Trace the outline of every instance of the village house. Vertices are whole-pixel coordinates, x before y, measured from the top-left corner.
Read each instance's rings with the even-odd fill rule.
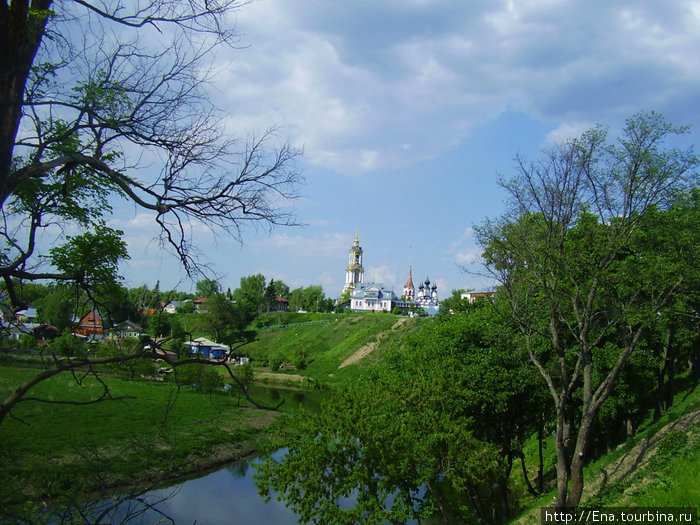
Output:
[[[493,297],[495,294],[495,292],[491,291],[489,292],[466,292],[461,294],[461,299],[467,299],[471,303],[472,303],[479,298],[485,298],[487,299]]]
[[[201,313],[206,311],[206,302],[208,301],[208,297],[204,297],[193,300],[195,312]]]
[[[127,338],[139,338],[143,332],[143,328],[139,325],[129,320],[126,320],[116,325],[107,331],[107,338],[110,340],[119,340]]]
[[[86,337],[95,340],[102,339],[104,336],[104,329],[101,317],[97,310],[90,310],[80,318],[77,324],[72,330],[74,334]]]
[[[230,352],[230,346],[225,345],[214,342],[203,337],[200,337],[184,343],[185,348],[189,349],[190,353],[208,359],[212,359],[225,360],[228,356]]]
[[[176,313],[178,308],[182,305],[182,302],[178,301],[170,301],[163,307],[163,311],[169,314],[174,314]]]

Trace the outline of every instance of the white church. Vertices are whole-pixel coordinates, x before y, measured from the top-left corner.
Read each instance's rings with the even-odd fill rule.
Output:
[[[429,315],[436,315],[439,309],[439,302],[436,284],[432,284],[428,278],[420,284],[417,291],[414,285],[412,275],[412,269],[409,265],[408,277],[404,286],[402,296],[398,297],[393,290],[389,290],[379,283],[364,283],[363,251],[359,243],[359,235],[356,234],[353,245],[349,251],[349,259],[347,268],[343,295],[349,292],[349,308],[353,311],[392,311],[396,306],[406,311],[422,310]]]

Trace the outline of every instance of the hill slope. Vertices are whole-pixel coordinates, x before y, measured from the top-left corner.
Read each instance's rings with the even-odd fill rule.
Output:
[[[373,366],[389,348],[401,349],[407,335],[419,329],[429,319],[423,318],[410,318],[378,313],[374,314],[329,314],[306,319],[295,317],[296,322],[285,325],[278,325],[259,329],[256,340],[246,345],[245,350],[253,359],[256,366],[269,363],[273,358],[280,358],[286,365],[276,374],[281,377],[297,375],[322,383],[341,383],[353,377],[361,370]],[[304,353],[307,365],[305,369],[297,369],[292,365],[299,354]],[[271,378],[266,372],[261,378]]]
[[[700,395],[692,390],[676,397],[686,399],[676,406],[661,420],[655,423],[650,423],[647,429],[621,445],[615,450],[586,467],[586,484],[581,504],[582,508],[615,507],[631,508],[640,507],[700,507],[700,488],[697,481],[700,470]],[[541,523],[540,507],[552,505],[553,493],[543,497],[526,512],[511,523],[522,525],[532,525]]]

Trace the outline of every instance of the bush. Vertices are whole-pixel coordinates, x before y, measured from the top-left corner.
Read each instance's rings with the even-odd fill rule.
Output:
[[[196,363],[179,366],[176,369],[176,378],[179,385],[190,385],[201,391],[210,393],[223,385],[222,379],[215,366]]]
[[[65,330],[61,335],[56,338],[51,342],[50,347],[56,354],[67,357],[71,357],[84,354],[84,343],[76,337],[69,331]]]
[[[294,353],[293,360],[294,367],[300,370],[306,369],[307,365],[308,352],[303,348],[297,348]]]
[[[114,372],[125,377],[132,380],[141,377],[153,377],[155,372],[155,367],[152,356],[139,358],[116,362],[108,365]],[[125,338],[119,342],[119,346],[112,344],[108,344],[104,346],[102,351],[108,356],[116,356],[130,354],[139,352],[143,347],[141,340],[134,338]]]
[[[280,369],[283,363],[283,359],[281,355],[277,355],[273,356],[271,356],[268,360],[270,369],[273,371],[276,371]]]

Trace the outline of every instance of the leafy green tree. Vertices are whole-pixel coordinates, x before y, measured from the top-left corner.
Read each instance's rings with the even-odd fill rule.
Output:
[[[170,337],[178,339],[184,339],[186,334],[184,326],[181,317],[182,316],[174,315],[169,318],[170,324]]]
[[[339,302],[341,304],[350,300],[351,291],[349,290],[345,290],[341,295],[338,300],[338,304]]]
[[[239,287],[233,293],[233,297],[237,305],[243,313],[246,320],[246,324],[265,311],[265,299],[266,279],[261,273],[241,278]]]
[[[58,355],[67,357],[80,356],[84,354],[84,343],[76,337],[68,330],[65,330],[50,343],[50,349]]]
[[[127,320],[140,320],[142,316],[138,311],[136,306],[130,299],[130,294],[128,289],[123,286],[112,286],[103,290],[93,296],[94,301],[104,313],[104,321],[108,327]]]
[[[27,304],[35,305],[52,291],[52,286],[34,282],[22,282],[17,279],[16,284],[20,287],[19,292],[23,302]]]
[[[53,287],[52,291],[36,302],[37,314],[40,322],[54,326],[61,332],[69,327],[75,310],[76,304],[75,291],[63,285],[60,284]]]
[[[207,312],[203,315],[204,321],[203,325],[205,329],[209,331],[217,341],[229,344],[229,340],[239,331],[245,327],[245,319],[237,305],[235,305],[223,294],[215,294],[208,299],[207,306]]]
[[[152,291],[146,284],[128,290],[128,301],[133,305],[136,310],[151,309],[160,309],[160,293],[158,283]]]
[[[199,280],[196,284],[196,293],[198,297],[206,297],[208,298],[220,293],[220,287],[219,283],[215,280],[209,279]]]
[[[288,298],[290,293],[290,289],[287,284],[280,280],[271,280],[271,282],[274,282],[274,290],[277,295],[284,298]]]
[[[303,287],[300,287],[290,291],[289,298],[289,305],[290,311],[296,312],[303,309],[302,304]]]
[[[324,298],[325,298],[321,285],[312,285],[303,289],[302,296],[302,308],[309,312],[315,312],[322,311]]]
[[[201,226],[241,241],[243,227],[252,224],[274,227],[296,224],[287,201],[296,197],[300,178],[293,163],[301,152],[286,143],[279,143],[274,128],[240,143],[224,131],[222,115],[210,102],[204,88],[215,49],[238,42],[230,14],[247,2],[195,0],[190,1],[158,0],[151,2],[56,2],[52,0],[17,0],[0,2],[0,204],[0,277],[4,285],[3,307],[16,311],[28,306],[20,293],[24,283],[47,280],[81,288],[84,303],[77,310],[93,307],[97,297],[121,282],[118,265],[129,257],[122,232],[108,226],[115,204],[131,206],[151,219],[164,249],[176,257],[190,277],[199,276],[206,267],[191,233]],[[24,382],[0,403],[0,425],[31,388],[57,374],[83,369],[95,375],[103,364],[153,357],[153,349],[115,356],[98,357],[78,351],[66,343],[63,355],[74,354],[73,359],[55,357],[50,367]],[[47,230],[54,243],[38,242]],[[96,400],[110,398],[106,383],[104,395]]]
[[[502,286],[500,292],[506,296],[504,314],[519,328],[530,359],[545,381],[556,410],[557,507],[578,506],[584,486],[583,471],[594,421],[602,406],[610,396],[620,373],[658,313],[668,306],[686,278],[677,265],[667,266],[660,279],[645,265],[656,265],[658,252],[649,252],[647,262],[636,256],[632,245],[645,217],[655,206],[668,207],[675,195],[694,183],[698,161],[693,151],[664,147],[664,140],[686,133],[687,129],[671,126],[657,113],[641,113],[630,118],[618,141],[609,143],[606,131],[599,127],[547,152],[542,160],[533,164],[518,158],[516,177],[502,183],[511,196],[510,211],[499,221],[486,223],[477,230],[488,269]]]
[[[191,301],[185,301],[177,308],[177,312],[179,313],[186,314],[192,313],[195,311],[195,307],[193,302]]]
[[[463,289],[456,290],[453,290],[450,296],[440,301],[440,306],[439,315],[447,315],[452,313],[469,311],[470,307],[470,301],[466,298],[462,299],[462,294],[467,291]]]
[[[222,386],[223,382],[222,378],[214,368],[201,363],[194,363],[180,366],[176,368],[176,379],[178,384],[191,386],[204,393],[211,395],[214,391]]]
[[[171,322],[170,315],[161,311],[148,317],[148,329],[150,334],[157,338],[169,336],[171,331]]]
[[[275,287],[275,282],[272,278],[265,288],[264,295],[264,309],[265,313],[267,313],[274,309],[276,305],[276,301],[277,293]]]
[[[522,458],[522,443],[541,423],[542,397],[538,379],[529,372],[523,352],[512,351],[511,335],[488,304],[468,315],[462,313],[428,325],[400,350],[389,355],[385,363],[372,369],[349,388],[333,396],[320,412],[296,420],[282,446],[289,451],[280,459],[270,458],[260,467],[257,482],[260,493],[267,496],[271,487],[305,522],[328,523],[400,523],[437,516],[441,522],[500,522],[507,518],[508,480],[514,461]],[[338,500],[355,496],[353,504],[338,506]]]

